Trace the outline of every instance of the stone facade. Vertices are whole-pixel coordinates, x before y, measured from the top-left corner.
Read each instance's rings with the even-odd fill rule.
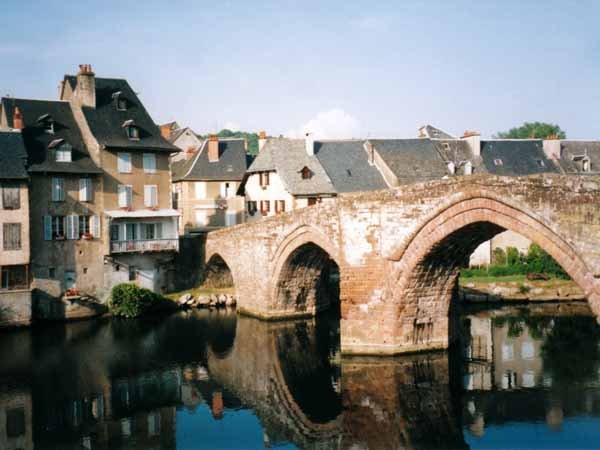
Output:
[[[340,271],[342,325],[341,336],[342,352],[358,354],[388,354],[446,348],[453,331],[448,319],[451,299],[459,272],[477,246],[506,229],[516,231],[539,245],[552,255],[583,290],[594,312],[600,316],[600,255],[598,244],[600,225],[597,209],[600,202],[600,180],[589,177],[571,177],[549,175],[515,178],[479,175],[412,185],[383,191],[341,195],[330,204],[320,204],[259,222],[209,233],[206,247],[206,261],[218,253],[231,269],[240,311],[268,319],[312,315],[320,309],[318,268],[330,260],[335,261]],[[297,259],[298,252],[304,252],[305,258]]]

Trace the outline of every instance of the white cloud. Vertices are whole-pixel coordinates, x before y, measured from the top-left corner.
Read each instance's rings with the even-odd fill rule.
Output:
[[[300,138],[304,137],[306,133],[312,133],[315,138],[320,139],[346,139],[361,136],[361,126],[359,121],[352,115],[340,108],[335,108],[330,110],[319,113],[305,124],[299,128],[288,131],[287,135],[292,138]]]
[[[240,126],[238,123],[230,121],[229,121],[224,124],[223,128],[235,132],[240,131]]]

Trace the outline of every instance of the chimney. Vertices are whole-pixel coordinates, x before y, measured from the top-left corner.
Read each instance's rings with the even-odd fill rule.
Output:
[[[209,136],[208,147],[208,158],[209,162],[218,162],[219,160],[219,142],[218,138],[216,134],[212,134]]]
[[[374,146],[370,141],[366,141],[368,142],[365,142],[364,147],[367,152],[368,156],[368,161],[370,165],[373,165],[374,163]]]
[[[543,140],[543,150],[547,158],[551,160],[559,160],[561,152],[561,144],[560,137],[556,135],[552,135],[547,137],[547,139]]]
[[[160,126],[160,132],[162,137],[168,140],[170,138],[171,132],[171,128],[169,124],[164,124]]]
[[[247,136],[244,136],[244,151],[247,152],[248,150],[248,141]]]
[[[480,133],[475,131],[465,131],[461,139],[467,142],[474,157],[479,157],[481,154]]]
[[[95,108],[96,106],[96,96],[95,75],[90,64],[79,65],[79,72],[77,75],[77,84],[75,96],[80,105]]]
[[[13,127],[11,128],[15,129],[22,130],[24,126],[23,125],[23,121],[21,112],[19,108],[17,107],[16,106],[13,112]]]
[[[259,152],[261,151],[264,146],[266,142],[266,132],[264,131],[260,131],[259,133],[258,144],[258,148]]]
[[[312,135],[312,134],[307,132],[305,136],[305,145],[306,151],[309,156],[313,156],[314,154],[314,139]]]

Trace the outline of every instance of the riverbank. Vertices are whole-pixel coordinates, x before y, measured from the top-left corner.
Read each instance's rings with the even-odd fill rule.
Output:
[[[572,301],[585,300],[585,296],[580,287],[571,280],[558,279],[542,280],[529,280],[523,275],[512,275],[495,277],[488,276],[476,277],[460,277],[459,282],[459,294],[462,299],[472,302],[500,301]]]

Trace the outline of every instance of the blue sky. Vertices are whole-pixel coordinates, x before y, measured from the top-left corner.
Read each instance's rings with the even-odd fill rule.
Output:
[[[158,123],[174,119],[201,132],[231,126],[249,130],[266,129],[269,134],[300,134],[305,128],[327,137],[414,137],[418,126],[429,122],[455,134],[478,129],[485,137],[528,120],[556,122],[573,138],[600,138],[600,30],[596,24],[600,16],[600,1],[429,1],[425,2],[339,1],[125,1],[1,0],[0,15],[0,94],[18,97],[56,98],[58,83],[64,73],[75,73],[79,63],[91,63],[98,76],[127,78]]]

